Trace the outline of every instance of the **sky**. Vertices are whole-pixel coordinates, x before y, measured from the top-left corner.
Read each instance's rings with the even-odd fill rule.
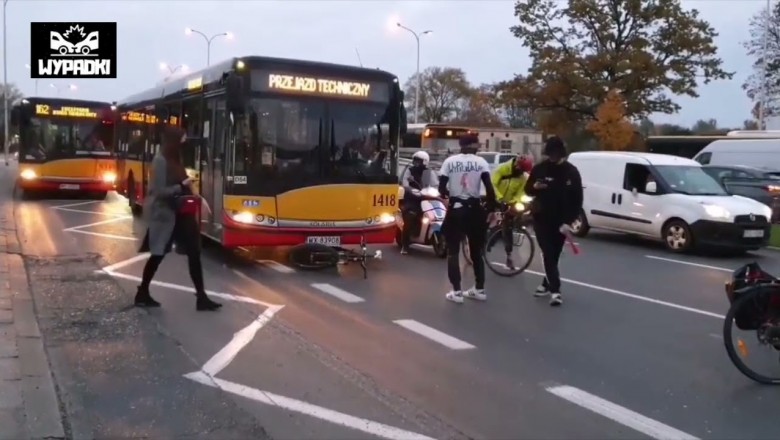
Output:
[[[189,27],[210,35],[228,31],[234,35],[233,39],[216,38],[211,45],[211,63],[235,56],[262,55],[377,67],[395,73],[404,83],[416,70],[416,42],[411,34],[395,26],[396,21],[418,32],[434,31],[421,37],[421,69],[431,66],[460,67],[473,84],[501,81],[527,71],[530,62],[527,51],[508,29],[516,23],[513,0],[374,1],[370,0],[339,1],[255,0],[232,1],[182,0],[9,0],[7,7],[7,43],[8,81],[16,84],[28,96],[35,94],[36,84],[25,67],[30,61],[30,22],[67,21],[114,21],[118,23],[117,79],[38,80],[37,96],[68,96],[105,101],[116,101],[154,86],[166,76],[159,66],[162,61],[173,66],[184,64],[192,70],[206,66],[206,42],[198,35],[185,35],[184,29]],[[720,126],[741,126],[752,106],[740,87],[750,72],[751,61],[741,43],[748,38],[748,23],[751,16],[766,5],[766,0],[682,0],[685,8],[695,8],[721,34],[716,40],[726,70],[736,72],[733,79],[700,86],[700,98],[677,98],[683,110],[676,115],[655,115],[654,121],[689,126],[699,119],[716,119]],[[70,83],[78,88],[74,91],[68,90]]]

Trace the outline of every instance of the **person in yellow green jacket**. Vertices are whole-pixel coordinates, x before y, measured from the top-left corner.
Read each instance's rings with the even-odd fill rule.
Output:
[[[492,183],[495,190],[497,201],[512,206],[522,200],[525,195],[525,187],[528,177],[533,166],[533,161],[528,157],[519,153],[515,158],[500,164],[493,171],[491,177]],[[502,237],[507,256],[506,265],[510,270],[514,269],[514,263],[512,259],[513,241],[512,226],[512,222],[502,222]]]

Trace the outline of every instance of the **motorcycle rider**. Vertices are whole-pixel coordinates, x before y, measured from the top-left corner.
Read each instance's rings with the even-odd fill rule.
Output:
[[[421,203],[423,199],[420,193],[421,190],[430,187],[436,188],[438,184],[436,173],[428,168],[430,158],[427,152],[423,151],[417,151],[412,157],[412,163],[405,171],[401,180],[401,184],[404,189],[404,193],[401,210],[403,222],[401,253],[406,255],[411,242],[411,237],[414,229],[418,227],[420,223],[422,215]]]
[[[477,135],[470,134],[460,137],[461,153],[448,157],[441,166],[439,181],[439,193],[449,197],[448,209],[442,228],[447,244],[448,260],[448,277],[453,289],[444,297],[451,302],[464,303],[464,297],[483,301],[487,299],[484,289],[485,271],[482,255],[488,228],[487,221],[488,213],[495,209],[496,201],[495,192],[490,179],[489,165],[485,159],[476,155],[480,143]],[[459,254],[464,236],[468,238],[469,249],[475,276],[475,286],[465,291],[461,290],[461,275],[459,263]],[[481,188],[484,184],[487,202],[485,209],[481,203]]]
[[[528,157],[520,153],[511,160],[499,164],[493,172],[491,178],[492,183],[494,187],[498,203],[508,204],[511,210],[516,203],[522,202],[522,200],[525,195],[525,186],[529,175],[533,166],[533,161]],[[512,271],[515,267],[512,259],[513,241],[513,222],[505,220],[502,224],[502,239],[506,253],[506,265]]]

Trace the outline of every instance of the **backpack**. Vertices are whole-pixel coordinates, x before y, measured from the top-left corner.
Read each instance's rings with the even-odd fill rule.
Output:
[[[770,309],[780,310],[780,280],[763,270],[756,261],[745,265],[734,271],[730,280],[726,284],[726,294],[730,304],[732,304],[744,295],[759,288],[759,292],[754,296],[754,300],[744,304],[734,317],[736,326],[742,330],[756,330],[765,322],[767,313]]]

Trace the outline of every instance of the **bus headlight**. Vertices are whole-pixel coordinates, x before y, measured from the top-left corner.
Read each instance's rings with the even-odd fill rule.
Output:
[[[383,224],[387,224],[394,223],[396,220],[394,215],[386,213],[382,213],[379,218],[379,222]]]
[[[107,172],[103,174],[103,182],[108,183],[114,183],[116,180],[116,174],[112,172]]]
[[[37,178],[37,174],[31,169],[25,169],[20,173],[20,177],[25,180],[33,180]]]
[[[250,224],[253,223],[254,219],[254,215],[250,212],[246,211],[243,211],[232,215],[233,220],[240,223]]]

